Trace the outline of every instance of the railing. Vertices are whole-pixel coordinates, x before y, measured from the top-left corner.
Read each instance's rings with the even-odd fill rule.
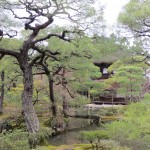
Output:
[[[127,105],[127,102],[120,102],[122,101],[118,102],[120,101],[116,102],[104,101],[93,101],[94,104],[99,104],[100,105],[104,104],[109,105],[107,104],[112,105]]]

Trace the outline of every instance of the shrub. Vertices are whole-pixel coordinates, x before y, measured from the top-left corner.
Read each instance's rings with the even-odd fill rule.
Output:
[[[100,142],[101,139],[108,139],[109,138],[107,132],[103,130],[97,130],[93,131],[84,131],[80,132],[81,138],[83,140],[85,140],[91,143],[92,148],[96,147],[96,150],[98,150],[98,149]],[[93,142],[95,142],[95,147],[93,143]]]
[[[21,130],[15,130],[12,132],[10,132],[3,134],[4,133],[0,134],[0,149],[3,150],[21,150],[19,149],[24,150],[30,150],[28,140],[28,133]]]
[[[46,145],[47,144],[47,140],[50,135],[52,134],[52,130],[49,128],[41,128],[39,132],[35,133],[30,133],[29,136],[28,140],[31,148],[34,148],[38,145]]]
[[[91,100],[83,96],[77,96],[77,97],[73,99],[73,100],[69,102],[69,105],[72,107],[79,107],[87,104],[91,102]]]
[[[150,95],[146,95],[142,101],[140,102],[134,103],[128,106],[128,107],[125,113],[125,120],[123,121],[117,122],[117,121],[110,124],[107,124],[106,127],[111,138],[121,143],[125,144],[130,147],[134,147],[132,148],[134,149],[138,148],[140,150],[144,150],[149,149],[150,145],[150,131],[150,115],[149,117],[150,110],[150,106],[149,99]],[[138,144],[139,143],[141,144]]]
[[[20,130],[15,130],[11,132],[5,132],[5,134],[3,133],[0,134],[0,150],[30,150],[30,148],[34,148],[38,145],[43,145],[47,144],[46,141],[47,138],[52,134],[52,130],[48,128],[42,128],[39,132],[30,134],[27,132]]]

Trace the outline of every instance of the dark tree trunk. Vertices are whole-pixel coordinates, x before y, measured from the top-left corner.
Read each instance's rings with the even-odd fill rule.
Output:
[[[33,80],[32,67],[28,66],[24,67],[22,68],[24,68],[23,71],[23,79],[24,89],[22,95],[22,101],[23,113],[25,121],[26,127],[28,131],[29,132],[33,133],[39,131],[39,121],[35,112],[32,100],[33,90]]]
[[[3,70],[1,73],[1,81],[2,85],[1,83],[1,89],[0,102],[0,114],[4,113],[3,112],[3,107],[4,93],[4,80],[5,74]]]
[[[55,99],[54,94],[54,82],[52,78],[51,79],[50,75],[48,75],[49,85],[49,93],[51,104],[52,116],[55,117],[57,116],[57,111]]]
[[[68,112],[68,103],[65,96],[63,96],[63,113],[65,118],[68,118],[69,117]]]

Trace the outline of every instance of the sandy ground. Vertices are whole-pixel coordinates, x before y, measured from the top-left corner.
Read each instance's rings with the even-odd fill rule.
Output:
[[[114,107],[121,107],[125,105],[114,105],[104,104],[100,105],[94,104],[88,104],[84,106],[87,108],[92,108],[90,109],[95,108],[101,108]]]

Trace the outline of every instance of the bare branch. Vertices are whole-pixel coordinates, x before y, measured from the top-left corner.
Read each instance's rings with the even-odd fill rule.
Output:
[[[39,48],[39,47],[34,45],[33,47],[32,45],[32,49],[33,49],[39,52],[39,53],[43,53],[44,51],[44,50]]]
[[[133,29],[133,31],[139,34],[142,34],[150,32],[150,29],[141,30]]]
[[[4,56],[4,54],[1,54],[0,57],[0,61]]]
[[[148,21],[144,19],[143,22],[144,25],[148,27],[150,27],[150,24],[147,22]],[[150,21],[150,20],[149,19],[149,21]]]
[[[141,60],[135,60],[132,56],[132,62],[143,62],[147,59],[150,58],[150,56],[144,56],[146,57]]]
[[[0,37],[1,35],[0,42],[2,40],[3,36],[3,30],[0,30]]]
[[[13,56],[18,59],[20,55],[20,54],[21,53],[10,50],[2,48],[0,48],[0,54],[3,55],[8,55]]]
[[[71,40],[64,37],[64,33],[63,35],[64,32],[63,31],[62,35],[56,34],[49,34],[45,37],[37,40],[34,42],[36,43],[50,39],[52,37],[56,37],[65,41],[70,42],[71,42]]]
[[[53,52],[49,50],[45,50],[45,52],[48,56],[48,54],[55,56],[56,55],[60,55],[59,49],[57,50],[54,52]]]
[[[67,86],[62,84],[62,85],[67,91],[71,97],[71,98],[75,98],[76,97],[72,94]]]
[[[17,36],[17,31],[15,30],[11,30],[8,32],[12,32],[15,33],[11,35],[10,33],[4,33],[3,36],[7,35],[9,38],[13,38],[13,37]]]
[[[37,56],[33,59],[32,60],[30,63],[30,66],[32,66],[40,59],[42,59],[40,58],[44,55],[39,55]]]
[[[38,73],[33,73],[33,75],[42,75],[46,73],[44,72],[36,72]]]
[[[60,54],[59,51],[60,50],[58,50],[54,52],[52,52],[52,51],[48,49],[44,50],[45,49],[40,49],[39,47],[34,45],[32,48],[35,50],[37,50],[37,51],[45,56],[46,55],[48,59],[48,57],[52,58],[57,61],[59,61],[59,59],[55,56]]]

